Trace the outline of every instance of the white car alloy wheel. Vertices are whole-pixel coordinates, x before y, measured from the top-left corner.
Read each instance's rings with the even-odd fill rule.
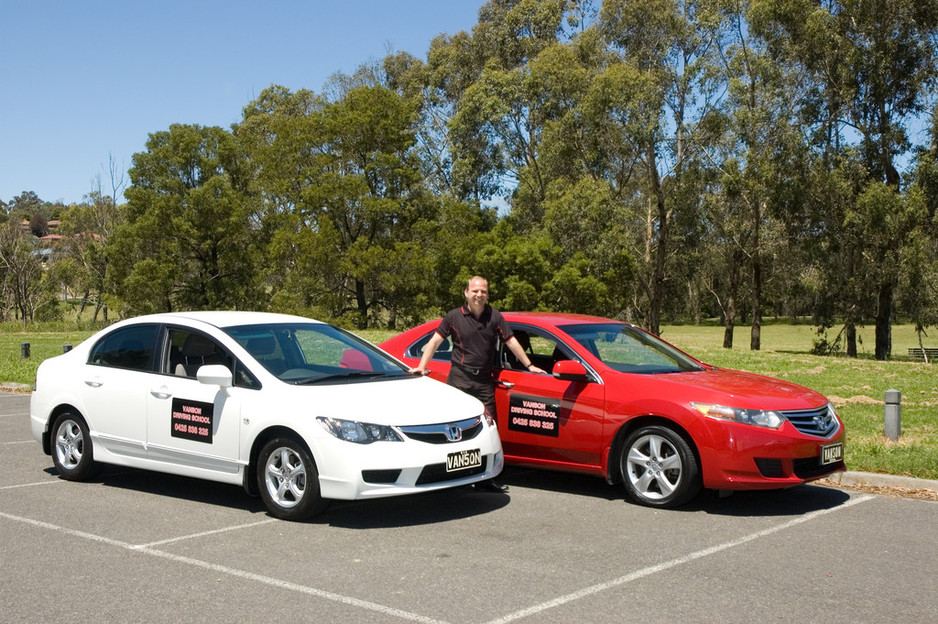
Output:
[[[53,462],[60,476],[67,480],[82,480],[90,476],[95,467],[93,457],[91,438],[86,424],[83,419],[70,413],[64,413],[55,420],[52,431]]]
[[[296,452],[288,447],[281,447],[274,450],[267,459],[265,473],[268,493],[278,506],[285,508],[291,508],[300,503],[305,493],[307,476],[305,465]]]
[[[260,454],[257,468],[258,484],[262,498],[271,513],[280,518],[290,520],[300,520],[308,518],[323,510],[327,506],[320,495],[318,473],[310,456],[303,445],[290,438],[278,438],[266,443]]]

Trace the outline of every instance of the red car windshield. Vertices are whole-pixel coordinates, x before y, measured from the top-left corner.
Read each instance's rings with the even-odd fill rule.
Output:
[[[621,372],[649,374],[696,371],[702,370],[700,364],[664,341],[631,325],[620,323],[567,325],[560,328],[610,368]]]

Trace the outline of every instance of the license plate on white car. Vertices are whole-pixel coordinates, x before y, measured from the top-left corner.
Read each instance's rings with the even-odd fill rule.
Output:
[[[843,460],[843,443],[838,443],[836,444],[822,446],[821,451],[820,460],[822,465],[825,465],[838,462]]]
[[[447,472],[482,467],[482,456],[480,448],[449,453],[446,460],[446,468]]]

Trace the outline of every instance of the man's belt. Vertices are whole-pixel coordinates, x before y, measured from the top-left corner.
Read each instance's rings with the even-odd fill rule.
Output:
[[[456,363],[452,363],[452,365],[461,370],[472,376],[479,376],[483,374],[489,374],[491,369],[486,369],[471,367]]]

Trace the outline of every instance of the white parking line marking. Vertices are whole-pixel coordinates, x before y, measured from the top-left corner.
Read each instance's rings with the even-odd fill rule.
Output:
[[[86,539],[131,551],[141,553],[235,577],[348,605],[407,620],[427,624],[448,624],[443,621],[379,604],[286,581],[192,558],[145,547],[136,546],[125,542],[63,527],[45,522],[10,514],[0,511],[0,517],[79,538]]]
[[[151,546],[226,531],[277,521],[273,519],[142,545],[136,545],[40,521],[1,512],[0,517],[65,534],[86,539],[231,576],[356,607],[406,620],[428,624],[448,624],[443,621],[379,604],[278,579],[155,549]],[[871,494],[851,499],[836,507],[807,513],[782,524],[747,535],[735,540],[697,551],[688,555],[639,570],[610,581],[593,585],[490,621],[485,624],[505,624],[638,580],[753,541],[810,521],[817,518],[877,498]],[[5,488],[26,486],[9,486]]]
[[[59,479],[54,479],[47,481],[13,485],[5,486],[0,487],[0,491],[22,488],[29,487],[45,485],[59,483],[66,483],[66,481]]]
[[[385,615],[426,624],[448,624],[443,621],[397,609],[383,605],[306,586],[228,567],[157,550],[137,551],[146,552],[156,556],[244,579],[261,583],[289,591],[293,591],[376,612]]]
[[[20,440],[18,441],[7,441],[0,443],[0,446],[12,445],[21,444],[34,444],[37,442],[34,440]]]
[[[750,542],[807,522],[824,515],[848,508],[852,506],[876,498],[871,495],[865,495],[858,498],[851,499],[843,504],[833,508],[814,511],[798,517],[780,525],[767,529],[666,562],[639,570],[610,581],[593,585],[563,596],[527,608],[488,622],[485,624],[504,624],[608,590],[658,573]]]
[[[234,526],[182,536],[135,546],[134,549],[144,550],[157,546],[211,535],[240,529],[253,527],[275,522],[279,521],[275,518],[268,518],[261,521]]]

